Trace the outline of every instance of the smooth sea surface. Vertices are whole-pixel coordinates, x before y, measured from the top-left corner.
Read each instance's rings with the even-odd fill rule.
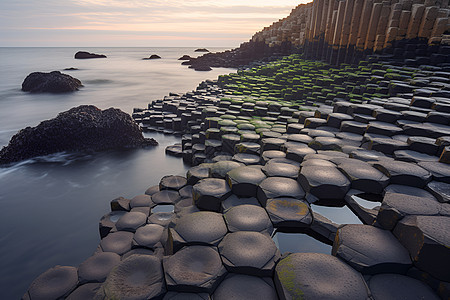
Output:
[[[160,144],[154,148],[104,152],[86,156],[67,153],[60,153],[40,159],[29,160],[9,167],[0,167],[0,299],[20,299],[34,279],[49,268],[58,265],[77,266],[94,253],[99,242],[98,223],[102,216],[110,211],[109,202],[119,196],[130,198],[143,193],[149,187],[157,184],[163,175],[185,175],[188,167],[184,165],[181,159],[165,156],[164,147],[181,141],[177,137],[155,133],[145,136],[155,138]],[[197,72],[182,65],[177,59],[185,54],[195,57],[200,54],[194,52],[195,48],[0,48],[0,147],[6,146],[13,135],[23,128],[37,125],[44,120],[54,118],[58,113],[83,104],[91,104],[103,109],[114,107],[131,114],[134,107],[146,107],[149,102],[162,98],[170,92],[184,93],[195,89],[200,82],[206,79],[217,79],[218,75],[236,71],[232,69],[219,68],[209,72]],[[30,94],[21,91],[21,83],[30,72],[50,72],[56,69],[79,79],[85,85],[79,91],[67,94]],[[104,54],[109,58],[101,59],[76,60],[73,55],[80,50]],[[163,59],[155,60],[141,60],[156,53]],[[208,48],[213,52],[226,50],[222,48]],[[79,68],[73,71],[62,71],[69,67]]]

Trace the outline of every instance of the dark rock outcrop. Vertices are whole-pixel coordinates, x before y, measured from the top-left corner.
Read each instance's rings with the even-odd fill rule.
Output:
[[[83,51],[80,51],[76,53],[74,58],[77,59],[84,59],[101,58],[106,58],[107,56],[100,54],[91,53]]]
[[[137,147],[152,145],[158,145],[154,139],[148,139],[144,138],[139,127],[132,119],[129,115],[118,109],[110,108],[103,111],[92,105],[82,105],[61,113],[56,118],[44,121],[35,127],[28,127],[20,131],[15,135],[11,139],[8,146],[4,147],[0,152],[0,164],[6,164],[23,160],[38,156],[41,156],[64,151],[98,151],[110,149]]]
[[[200,49],[196,49],[195,52],[211,52],[207,49],[205,48],[198,48]]]
[[[155,54],[151,55],[151,56],[147,58],[143,58],[143,60],[151,60],[156,59],[160,59],[162,58],[158,55]]]
[[[188,55],[184,55],[177,60],[191,60],[189,59],[193,58]]]
[[[22,84],[22,91],[30,92],[35,93],[59,93],[70,92],[78,90],[78,88],[83,86],[81,81],[69,75],[62,73],[58,71],[54,71],[49,73],[39,72],[34,72],[28,75],[25,79]]]

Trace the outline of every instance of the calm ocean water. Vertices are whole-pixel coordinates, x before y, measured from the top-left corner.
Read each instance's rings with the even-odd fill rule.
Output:
[[[56,264],[77,266],[94,252],[99,242],[98,221],[109,209],[109,201],[120,196],[131,198],[142,193],[150,186],[158,184],[163,175],[185,175],[187,168],[180,159],[164,156],[164,146],[179,142],[179,138],[155,133],[146,135],[160,141],[160,146],[150,149],[140,149],[125,151],[105,152],[86,157],[77,157],[61,154],[48,157],[45,161],[29,161],[6,168],[0,168],[0,282],[0,299],[18,299],[23,295],[34,278]],[[185,54],[196,56],[195,48],[0,48],[0,147],[6,146],[10,138],[19,130],[27,126],[36,126],[41,121],[55,117],[58,113],[82,104],[92,104],[102,109],[113,107],[119,108],[128,113],[132,112],[133,107],[146,107],[148,102],[161,98],[171,92],[185,92],[193,90],[204,79],[216,79],[218,75],[233,72],[233,69],[215,69],[209,72],[196,72],[181,65],[177,59]],[[85,86],[76,93],[58,95],[25,93],[20,90],[24,78],[31,72],[61,70],[74,67],[80,70],[63,72],[80,79]],[[108,59],[75,60],[72,56],[80,50],[108,55]],[[158,54],[163,58],[159,60],[141,60],[153,54]],[[209,48],[213,52],[225,49]]]

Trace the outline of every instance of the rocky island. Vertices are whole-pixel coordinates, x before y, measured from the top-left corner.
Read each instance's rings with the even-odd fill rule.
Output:
[[[150,145],[157,145],[156,141],[144,138],[140,129],[130,116],[118,109],[111,108],[103,111],[94,106],[83,105],[59,114],[56,118],[41,122],[37,127],[28,127],[20,131],[12,137],[8,145],[3,148],[0,152],[0,164],[8,164],[35,157],[66,151],[74,152],[83,151],[96,151],[135,147],[140,147]]]
[[[450,156],[450,53],[448,29],[450,11],[447,2],[429,0],[410,1],[317,0],[294,9],[291,15],[259,33],[238,49],[220,54],[207,54],[189,64],[207,66],[240,66],[238,72],[200,83],[196,90],[182,95],[172,94],[134,111],[133,117],[143,130],[182,135],[180,143],[167,148],[167,153],[181,157],[192,166],[185,176],[163,176],[158,183],[130,199],[118,198],[111,201],[111,211],[101,218],[99,227],[101,240],[96,252],[78,267],[53,267],[35,279],[23,299],[55,298],[106,299],[372,299],[448,299],[450,295]],[[278,236],[289,233],[292,241],[314,240],[328,246],[317,251],[282,252]],[[348,209],[358,220],[351,223],[338,222],[329,209]],[[160,207],[173,208],[168,212],[157,212]]]
[[[82,85],[81,81],[69,75],[62,73],[58,71],[54,71],[49,73],[39,72],[34,72],[28,75],[24,80],[22,84],[22,91],[34,93],[63,93],[77,91]]]

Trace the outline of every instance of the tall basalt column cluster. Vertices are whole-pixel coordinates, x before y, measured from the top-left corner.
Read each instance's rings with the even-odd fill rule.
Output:
[[[450,38],[449,5],[449,0],[316,0],[310,3],[300,5],[293,10],[289,16],[255,34],[250,42],[263,42],[270,46],[274,46],[287,42],[304,52],[306,58],[322,60],[332,64],[349,63],[356,63],[365,56],[375,54],[389,55],[398,59],[412,59],[426,57],[420,61],[420,64],[448,62]]]

